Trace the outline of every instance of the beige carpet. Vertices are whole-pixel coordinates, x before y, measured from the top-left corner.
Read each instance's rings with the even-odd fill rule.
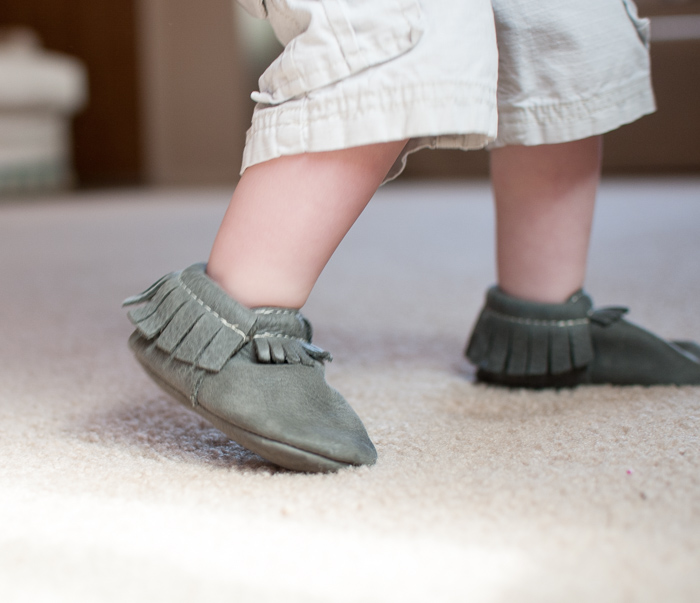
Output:
[[[169,399],[144,377],[124,345],[131,328],[118,304],[166,272],[205,258],[229,194],[223,190],[158,193],[131,191],[9,203],[0,206],[0,317],[0,601],[65,601],[406,602],[700,601],[700,388],[590,388],[558,392],[506,391],[473,384],[473,370],[461,356],[467,333],[493,276],[491,208],[485,183],[434,186],[399,183],[382,190],[329,265],[305,310],[316,326],[316,342],[336,356],[327,374],[364,419],[381,457],[376,466],[326,475],[303,475],[279,470],[246,451]],[[670,337],[700,339],[700,179],[607,181],[602,188],[588,287],[598,303],[632,305],[632,319]]]

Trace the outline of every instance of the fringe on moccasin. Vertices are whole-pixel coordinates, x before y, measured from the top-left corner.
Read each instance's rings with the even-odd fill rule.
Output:
[[[246,308],[228,297],[214,304],[224,291],[215,289],[204,275],[204,265],[200,264],[181,272],[173,272],[163,277],[143,292],[124,301],[125,306],[145,304],[129,311],[128,316],[141,336],[148,340],[154,340],[157,347],[179,360],[210,372],[218,372],[243,346],[252,341],[258,363],[301,364],[312,366],[316,362],[331,361],[332,355],[311,343],[311,326],[299,311],[280,308]],[[205,296],[201,295],[201,288],[206,288]]]
[[[466,350],[466,356],[478,367],[477,378],[482,381],[515,387],[566,387],[584,384],[651,385],[700,385],[700,347],[696,343],[667,341],[624,319],[627,307],[606,307],[594,310],[591,299],[582,291],[578,291],[562,304],[531,303],[510,296],[494,286],[487,293],[485,305],[476,323]]]
[[[488,291],[486,304],[479,317],[469,342],[466,355],[479,368],[492,373],[502,373],[514,376],[560,374],[586,367],[594,359],[590,328],[592,301],[581,291],[568,300],[569,312],[563,313],[542,304],[533,304],[526,302],[516,305],[495,287]]]

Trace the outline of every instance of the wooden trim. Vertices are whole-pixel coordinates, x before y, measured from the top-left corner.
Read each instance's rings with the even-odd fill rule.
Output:
[[[640,16],[644,17],[672,15],[700,14],[700,0],[680,0],[673,1],[665,0],[637,0],[636,2]]]

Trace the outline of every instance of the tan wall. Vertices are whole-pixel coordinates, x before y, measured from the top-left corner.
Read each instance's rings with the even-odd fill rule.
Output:
[[[138,0],[139,41],[141,60],[141,79],[145,178],[147,182],[160,185],[195,184],[229,184],[237,180],[245,131],[252,103],[249,98],[249,88],[240,84],[246,79],[241,54],[235,43],[232,0]]]

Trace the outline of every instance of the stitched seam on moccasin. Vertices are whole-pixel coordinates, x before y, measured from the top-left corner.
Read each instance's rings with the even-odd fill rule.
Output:
[[[298,315],[298,311],[294,310],[282,309],[258,309],[253,311],[255,314],[266,315],[278,314],[289,315],[294,315],[294,316]]]
[[[305,342],[304,338],[289,336],[289,335],[267,332],[263,333],[256,333],[253,337],[253,339],[264,338],[281,338],[293,340],[297,340]]]
[[[206,375],[206,371],[200,369],[201,373],[196,382],[190,398],[193,407],[199,405],[198,399],[199,391]]]
[[[228,322],[210,307],[202,300],[186,285],[181,280],[179,285],[182,286],[186,293],[192,297],[197,302],[218,319],[224,326],[229,328],[244,338],[245,341],[249,341],[250,337],[236,325]]]
[[[500,313],[490,309],[487,309],[489,313],[501,319],[511,322],[528,325],[537,326],[552,326],[565,327],[589,324],[591,319],[587,318],[561,320],[550,320],[534,319],[515,317]]]

